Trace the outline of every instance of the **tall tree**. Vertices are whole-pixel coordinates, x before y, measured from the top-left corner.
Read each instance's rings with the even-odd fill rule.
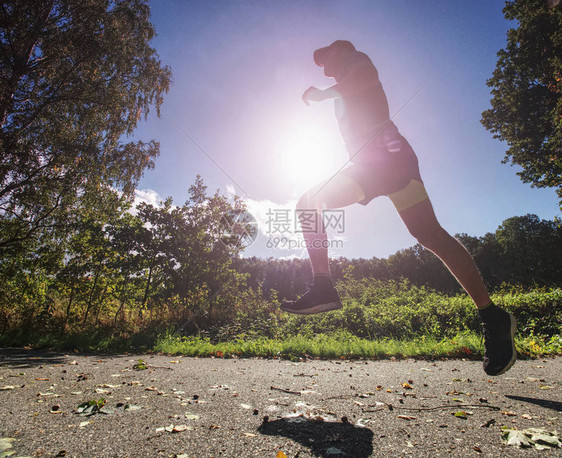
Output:
[[[10,0],[2,2],[0,13],[0,249],[14,246],[46,228],[64,227],[72,218],[73,212],[84,203],[103,199],[104,195],[118,192],[129,198],[144,170],[153,166],[153,160],[159,153],[158,142],[127,142],[126,137],[132,133],[141,117],[146,117],[152,105],[158,109],[169,86],[171,75],[169,68],[162,66],[155,51],[149,44],[155,33],[150,21],[150,11],[146,0]]]
[[[524,169],[517,173],[523,181],[538,187],[556,187],[562,204],[562,3],[543,0],[516,0],[507,1],[503,11],[506,19],[517,21],[518,25],[508,31],[506,48],[499,51],[497,64],[492,77],[487,83],[492,89],[491,109],[482,113],[482,123],[497,138],[506,142],[509,147],[503,162],[517,164]]]

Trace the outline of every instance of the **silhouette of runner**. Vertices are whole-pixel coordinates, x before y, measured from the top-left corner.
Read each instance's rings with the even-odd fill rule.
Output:
[[[303,231],[312,266],[314,280],[308,292],[295,301],[283,301],[281,308],[290,313],[311,314],[338,309],[342,306],[329,271],[327,237],[322,219],[322,210],[341,208],[356,203],[366,205],[377,196],[389,196],[409,231],[421,244],[439,257],[474,301],[482,321],[485,341],[484,371],[490,375],[498,375],[509,369],[517,359],[513,338],[516,328],[516,320],[512,315],[493,304],[474,261],[462,244],[445,231],[438,222],[420,175],[416,154],[389,117],[388,103],[376,69],[369,57],[355,48],[349,41],[338,40],[326,47],[316,50],[313,55],[315,63],[324,69],[324,76],[336,79],[336,84],[323,90],[311,86],[301,97],[306,104],[331,99],[335,99],[335,111],[341,134],[352,163],[334,176],[306,192],[297,202],[297,211],[302,227],[310,218],[311,212],[316,213],[317,229]]]

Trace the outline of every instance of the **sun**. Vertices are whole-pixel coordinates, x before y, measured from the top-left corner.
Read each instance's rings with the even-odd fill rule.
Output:
[[[308,189],[333,175],[341,166],[345,158],[342,152],[342,141],[333,131],[323,124],[300,120],[300,122],[288,124],[278,139],[276,155],[278,167],[279,177],[292,189],[297,192],[302,192]]]

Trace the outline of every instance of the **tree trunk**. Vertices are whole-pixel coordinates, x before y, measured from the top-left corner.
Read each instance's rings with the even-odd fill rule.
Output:
[[[125,304],[125,292],[127,284],[128,279],[127,278],[123,285],[122,291],[121,292],[120,305],[116,313],[115,312],[114,323],[114,327],[116,327],[117,319],[119,315]]]
[[[97,310],[95,323],[97,327],[98,323],[99,325],[99,315],[103,305],[103,300],[107,290],[109,282],[106,282],[106,284],[102,293],[100,297],[100,299],[98,303],[99,304]]]
[[[71,289],[69,300],[67,306],[65,322],[66,325],[67,323],[69,318],[71,307],[71,306],[73,302],[75,288],[74,284]]]
[[[149,268],[149,273],[146,285],[144,296],[141,305],[139,309],[139,318],[142,318],[142,310],[145,308],[149,293],[151,280],[152,279],[152,275],[154,264],[154,260],[151,261]]]
[[[88,314],[91,307],[95,290],[101,270],[101,266],[103,261],[103,259],[98,263],[98,268],[96,272],[93,285],[90,294],[83,322],[83,325],[85,325],[87,321]]]

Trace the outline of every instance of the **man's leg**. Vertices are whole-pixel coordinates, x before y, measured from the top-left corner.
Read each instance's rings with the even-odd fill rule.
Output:
[[[342,208],[358,202],[365,197],[363,190],[356,182],[346,175],[338,174],[330,180],[324,182],[305,193],[297,203],[297,211],[310,259],[314,276],[321,275],[329,275],[329,263],[327,241],[327,236],[324,225],[322,211],[328,209]]]
[[[491,301],[487,290],[475,263],[471,256],[460,242],[454,238],[443,229],[437,220],[430,200],[428,199],[399,212],[410,233],[425,247],[430,250],[440,258],[473,300],[478,309],[488,306]]]
[[[327,236],[323,222],[322,210],[345,207],[361,200],[365,197],[362,189],[354,180],[344,174],[338,174],[330,180],[324,182],[304,194],[297,203],[297,210],[301,223],[301,227],[311,261],[314,279],[309,291],[295,301],[284,301],[281,305],[281,309],[292,313],[305,314],[310,314],[334,310],[342,307],[337,292],[330,277],[328,251]]]
[[[460,242],[453,238],[441,227],[436,218],[430,200],[426,199],[407,208],[399,208],[399,214],[410,232],[422,245],[430,250],[440,258],[471,297],[478,309],[483,325],[485,341],[484,370],[489,375],[500,375],[509,369],[515,362],[517,356],[514,344],[514,336],[516,328],[516,322],[513,316],[493,304],[475,263],[473,259]]]

